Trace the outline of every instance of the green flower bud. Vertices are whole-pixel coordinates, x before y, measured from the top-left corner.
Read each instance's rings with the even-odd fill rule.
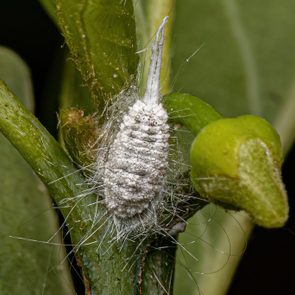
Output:
[[[98,125],[95,115],[91,115],[85,116],[83,111],[79,109],[75,108],[69,108],[67,109],[61,109],[59,116],[59,122],[60,140],[63,146],[67,152],[75,162],[77,164],[81,166],[86,166],[90,164],[95,162],[97,149]]]
[[[287,196],[281,179],[280,170],[283,161],[282,152],[279,136],[269,123],[263,119],[259,117],[251,115],[246,115],[232,119],[221,119],[213,122],[204,127],[193,142],[191,149],[191,162],[192,166],[191,177],[194,185],[196,189],[202,196],[210,201],[222,204],[225,207],[237,209],[242,209],[249,213],[257,224],[269,228],[283,226],[288,217],[288,209]]]

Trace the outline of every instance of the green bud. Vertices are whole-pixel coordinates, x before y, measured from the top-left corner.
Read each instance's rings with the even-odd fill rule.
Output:
[[[97,121],[94,115],[85,116],[83,111],[79,109],[75,108],[70,108],[68,109],[61,109],[59,116],[59,124],[60,138],[64,148],[74,161],[80,166],[86,166],[90,164],[95,162],[97,149],[98,125]]]
[[[278,227],[283,226],[288,217],[288,209],[287,196],[281,179],[280,170],[283,161],[282,152],[279,136],[269,123],[263,119],[259,117],[251,115],[246,115],[232,119],[221,119],[213,122],[204,127],[198,135],[192,145],[191,150],[191,162],[192,166],[191,177],[194,185],[196,189],[202,196],[210,201],[222,204],[225,207],[237,209],[242,209],[249,213],[257,224],[269,228]]]

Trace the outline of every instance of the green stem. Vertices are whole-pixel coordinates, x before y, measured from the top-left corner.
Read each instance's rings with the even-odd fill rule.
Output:
[[[175,268],[175,257],[177,245],[169,238],[163,238],[158,241],[151,247],[147,256],[142,258],[141,263],[141,268],[143,272],[142,294],[161,294],[165,295],[169,294],[173,294],[174,266]]]

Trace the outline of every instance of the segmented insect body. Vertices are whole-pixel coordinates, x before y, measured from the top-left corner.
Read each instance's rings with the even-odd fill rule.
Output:
[[[168,166],[168,149],[169,127],[167,123],[168,116],[161,103],[160,86],[160,76],[161,68],[162,50],[164,39],[164,28],[168,17],[166,17],[159,28],[157,33],[155,42],[152,46],[152,53],[145,95],[141,100],[139,97],[124,116],[118,132],[109,150],[103,176],[105,201],[107,208],[113,215],[116,223],[120,226],[128,224],[134,227],[138,225],[147,225],[156,222],[156,216],[164,187],[166,171]]]

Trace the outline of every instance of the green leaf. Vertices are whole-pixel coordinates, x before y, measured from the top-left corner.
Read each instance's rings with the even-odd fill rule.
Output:
[[[136,44],[135,25],[132,1],[98,0],[93,1],[86,0],[82,1],[72,0],[56,0],[56,7],[58,22],[77,67],[81,73],[84,81],[88,86],[94,99],[98,103],[102,101],[106,102],[125,88],[130,86],[135,77],[138,61],[138,57],[136,54]]]
[[[185,0],[177,4],[177,15],[173,43],[174,47],[173,70],[176,77],[175,88],[203,98],[225,116],[240,115],[246,113],[261,115],[279,127],[282,120],[288,120],[284,128],[290,131],[282,138],[282,142],[288,141],[292,142],[294,135],[291,131],[295,120],[291,113],[290,107],[294,111],[294,81],[295,57],[293,53],[295,49],[295,32],[291,29],[295,24],[292,11],[295,7],[294,1],[286,0],[283,5],[275,0],[268,1],[263,0],[258,3],[231,0],[213,1],[201,1]],[[201,46],[203,47],[194,55],[190,57]],[[290,114],[287,119],[284,117],[286,113]],[[279,129],[280,133],[286,131]],[[186,58],[190,59],[186,64]]]
[[[247,244],[247,240],[253,228],[253,223],[248,216],[243,212],[233,214],[229,211],[226,215],[224,209],[215,205],[208,205],[189,220],[186,230],[179,238],[180,247],[178,247],[176,259],[176,267],[174,287],[174,294],[178,295],[183,294],[225,294],[229,286],[230,280],[229,276],[234,272],[246,248]]]
[[[0,261],[1,265],[0,276],[0,286],[1,294],[62,294],[74,294],[72,283],[67,265],[64,260],[66,254],[62,245],[56,213],[52,209],[51,200],[45,187],[22,157],[6,138],[0,133],[0,176],[1,180],[0,193],[1,212],[0,217]],[[0,48],[0,78],[6,80],[10,86],[23,100],[26,105],[32,110],[33,104],[32,88],[29,70],[23,61],[13,52],[5,48]],[[53,246],[54,243],[61,246]],[[45,242],[50,240],[50,244]]]
[[[20,97],[29,110],[33,112],[34,108],[34,102],[32,86],[31,81],[31,77],[30,72],[27,66],[24,62],[16,53],[9,49],[4,47],[0,47],[0,79],[6,82],[9,87],[14,91],[16,95]]]
[[[263,0],[258,2],[226,0],[218,1],[210,0],[204,1],[185,0],[176,2],[176,20],[174,28],[173,51],[174,52],[172,77],[175,82],[174,89],[183,91],[201,97],[214,106],[222,114],[226,116],[234,116],[246,113],[260,114],[273,124],[280,134],[284,152],[288,150],[294,139],[295,117],[294,89],[295,51],[295,33],[293,29],[295,22],[293,15],[295,4],[293,0],[287,0],[283,3],[273,0],[269,1]],[[198,263],[194,260],[187,264],[188,270],[177,264],[175,287],[175,294],[225,294],[243,250],[246,237],[250,234],[252,226],[246,216],[224,214],[222,209],[215,209],[215,205],[210,207],[214,215],[214,222],[207,225],[204,238],[203,246],[189,248],[193,255],[199,258]],[[204,229],[192,228],[189,224],[187,232],[195,235],[188,240],[189,233],[179,238],[181,243],[188,244],[195,244]],[[203,223],[200,213],[191,220],[191,224],[198,224]],[[193,273],[194,280],[187,281],[188,273],[193,272],[197,269],[199,273]],[[220,259],[229,257],[223,268]],[[242,231],[236,224],[246,224]],[[201,274],[215,270],[219,270],[212,274]],[[231,239],[230,249],[227,243],[227,239]],[[231,249],[230,254],[221,252]],[[189,261],[189,254],[184,258]]]

